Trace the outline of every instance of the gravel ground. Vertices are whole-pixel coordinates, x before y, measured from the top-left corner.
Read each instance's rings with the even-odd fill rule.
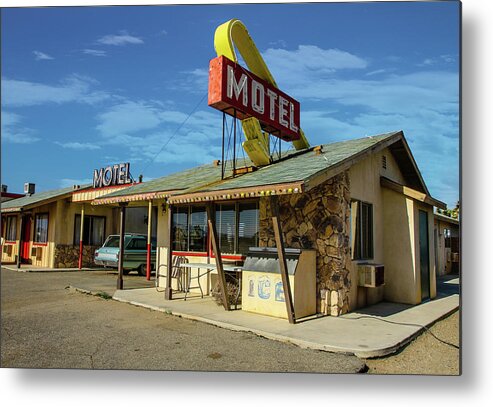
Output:
[[[405,374],[450,375],[460,375],[460,351],[454,347],[443,343],[434,338],[429,332],[425,332],[414,340],[399,353],[388,357],[376,359],[367,359],[366,363],[369,369],[367,373],[374,374]],[[444,341],[454,345],[459,346],[459,312],[457,311],[448,317],[438,322],[429,329],[435,336]]]

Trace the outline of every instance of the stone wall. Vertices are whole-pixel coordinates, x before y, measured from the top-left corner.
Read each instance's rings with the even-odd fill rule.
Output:
[[[280,215],[284,240],[286,247],[312,249],[317,251],[316,261],[317,267],[317,311],[327,315],[337,316],[348,312],[349,308],[350,272],[350,200],[349,175],[347,171],[334,177],[306,193],[301,194],[283,195],[279,197]],[[259,245],[266,247],[275,247],[275,242],[272,224],[270,201],[269,197],[264,197],[260,199],[259,216]]]
[[[69,245],[57,244],[55,248],[54,261],[54,268],[74,268],[78,267],[79,255],[79,246],[75,245]],[[83,246],[83,252],[82,267],[94,267],[94,253],[98,246]]]

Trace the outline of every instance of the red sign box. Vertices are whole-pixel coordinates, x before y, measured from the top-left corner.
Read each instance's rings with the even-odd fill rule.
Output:
[[[249,117],[254,117],[258,119],[263,130],[286,141],[294,141],[300,138],[299,130],[300,126],[300,104],[294,99],[234,62],[223,56],[210,60],[209,76],[208,105],[226,113],[242,120]]]

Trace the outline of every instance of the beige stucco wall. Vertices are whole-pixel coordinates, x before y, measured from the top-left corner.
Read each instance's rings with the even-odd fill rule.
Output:
[[[383,262],[385,269],[384,299],[388,301],[395,302],[413,304],[417,303],[416,299],[421,291],[418,288],[419,281],[416,272],[416,244],[417,236],[413,233],[415,225],[415,214],[414,201],[394,191],[383,188],[382,192],[385,209],[383,219],[383,230],[385,238],[383,257]]]
[[[380,177],[385,177],[405,186],[405,180],[388,148],[367,157],[349,169],[351,198],[373,204],[373,221],[374,255],[373,260],[351,261],[351,281],[356,282],[358,275],[358,264],[367,262],[379,264],[383,264],[385,268],[385,285],[378,288],[370,288],[358,287],[356,283],[351,285],[350,296],[350,309],[352,310],[383,300],[413,304],[421,302],[421,281],[419,273],[419,224],[418,209],[428,211],[430,266],[430,273],[431,281],[430,285],[431,299],[436,295],[433,234],[433,207],[413,200],[399,193],[387,189],[380,186]],[[382,155],[386,156],[387,169],[382,168]],[[353,213],[351,221],[353,226],[355,221]]]
[[[59,244],[70,245],[74,244],[75,215],[80,215],[84,204],[84,210],[85,216],[102,216],[106,217],[106,227],[105,231],[106,235],[117,233],[118,225],[118,214],[117,209],[107,206],[96,205],[68,202],[64,200],[59,200],[57,203],[57,215],[56,219],[61,221],[57,225],[57,236],[56,243]]]

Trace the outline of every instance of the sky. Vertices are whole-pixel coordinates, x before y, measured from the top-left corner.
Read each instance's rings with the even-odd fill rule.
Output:
[[[453,208],[459,198],[459,52],[460,4],[454,1],[436,2],[407,2],[154,6],[21,8],[3,8],[1,15],[1,183],[9,186],[9,192],[22,192],[24,182],[34,182],[38,191],[92,182],[93,169],[130,161],[133,178],[143,173],[145,181],[221,158],[222,114],[207,105],[208,63],[216,56],[213,43],[215,27],[232,18],[238,18],[245,24],[280,88],[301,103],[301,125],[311,145],[316,145],[403,130],[431,195]],[[283,151],[291,146],[283,143]]]

